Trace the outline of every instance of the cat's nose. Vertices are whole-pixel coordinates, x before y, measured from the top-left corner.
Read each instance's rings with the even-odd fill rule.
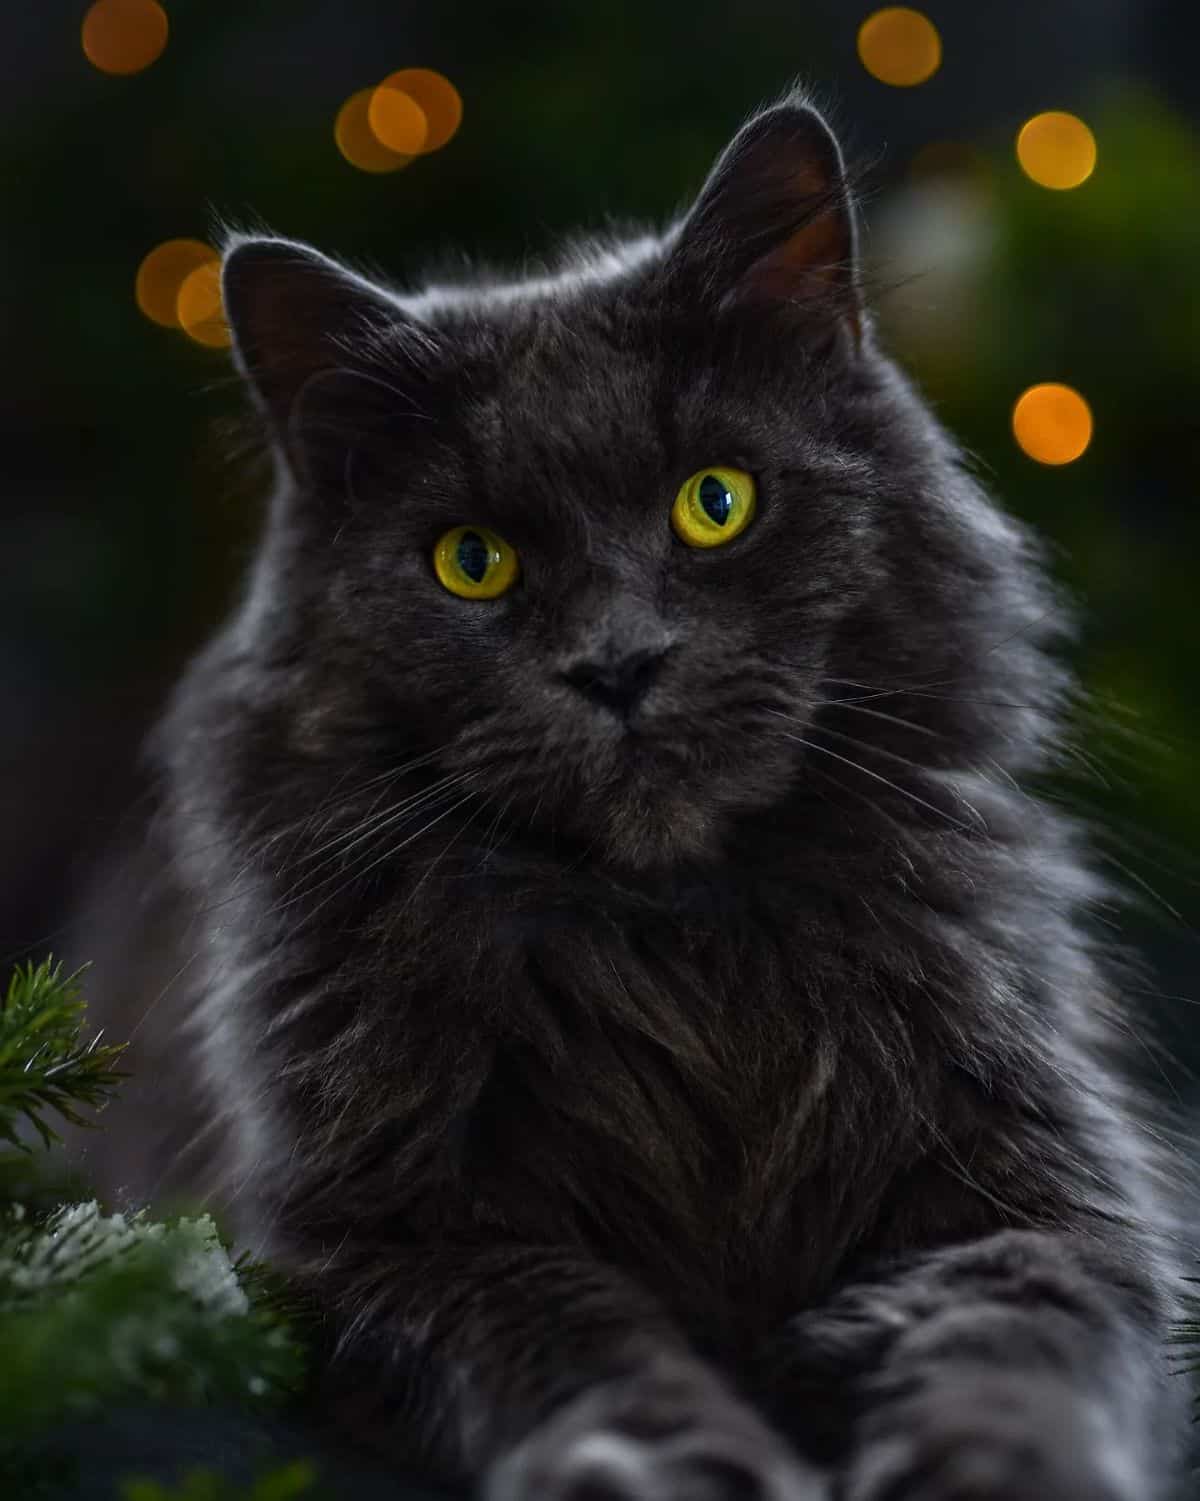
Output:
[[[634,651],[620,656],[587,659],[576,662],[561,673],[561,678],[585,697],[607,708],[624,718],[630,715],[657,677],[667,649]]]

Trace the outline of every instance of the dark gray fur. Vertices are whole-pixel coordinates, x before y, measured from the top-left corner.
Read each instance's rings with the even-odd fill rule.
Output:
[[[1088,909],[1103,896],[1077,826],[1022,787],[1055,761],[1072,684],[1046,651],[1064,626],[1032,540],[992,505],[915,391],[879,348],[856,285],[852,204],[836,147],[818,115],[793,95],[743,129],[688,215],[664,237],[587,250],[536,277],[392,294],[287,241],[236,239],[225,262],[226,299],[241,365],[275,444],[280,478],[242,604],[187,672],[153,744],[162,794],[148,922],[175,924],[156,1047],[166,1059],[192,1038],[201,1136],[245,1237],[314,1287],[332,1336],[334,1398],[374,1440],[448,1478],[480,1477],[495,1501],[841,1497],[864,1501],[1151,1501],[1169,1483],[1184,1398],[1163,1346],[1178,1287],[1158,1162],[1119,1069],[1117,971],[1090,935]],[[675,490],[694,469],[722,462],[758,477],[758,518],[727,548],[689,551],[667,525]],[[432,544],[462,522],[492,526],[521,553],[521,585],[495,602],[455,599],[432,576]],[[577,684],[651,660],[653,680],[628,716],[592,700]],[[185,1081],[165,1073],[142,1089],[177,1106]]]

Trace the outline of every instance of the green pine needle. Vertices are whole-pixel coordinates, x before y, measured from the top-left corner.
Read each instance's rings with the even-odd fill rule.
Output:
[[[35,966],[32,962],[16,968],[6,994],[0,994],[0,1138],[23,1151],[29,1150],[18,1129],[22,1119],[31,1126],[46,1147],[59,1138],[46,1117],[50,1112],[79,1127],[93,1124],[82,1112],[101,1108],[123,1077],[115,1066],[124,1048],[102,1043],[99,1036],[84,1044],[81,1038],[85,1012],[79,984],[80,971],[64,976],[62,966],[48,959]]]
[[[110,1405],[146,1401],[182,1405],[232,1404],[249,1410],[275,1405],[297,1390],[303,1373],[301,1350],[272,1306],[263,1306],[241,1282],[209,1217],[158,1223],[140,1216],[105,1215],[92,1203],[64,1208],[40,1226],[16,1210],[0,1228],[0,1320],[4,1329],[4,1358],[0,1362],[0,1471],[5,1449],[65,1418],[94,1416]]]
[[[55,1467],[37,1454],[36,1441],[64,1421],[97,1417],[112,1406],[159,1402],[173,1407],[220,1404],[251,1411],[283,1403],[300,1388],[304,1366],[301,1346],[288,1327],[296,1301],[273,1273],[245,1259],[233,1264],[210,1217],[152,1222],[145,1214],[105,1216],[94,1201],[32,1212],[13,1199],[28,1192],[31,1134],[48,1147],[58,1138],[49,1116],[83,1126],[119,1085],[121,1047],[83,1039],[85,1012],[78,976],[49,960],[20,967],[0,999],[0,1138],[20,1150],[0,1154],[0,1324],[4,1328],[0,1366],[0,1494],[30,1496],[53,1493]],[[284,1501],[309,1490],[310,1478],[304,1469],[274,1470],[250,1494],[250,1501]]]

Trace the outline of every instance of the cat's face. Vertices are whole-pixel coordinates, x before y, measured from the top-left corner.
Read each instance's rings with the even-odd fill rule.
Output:
[[[296,706],[296,740],[335,756],[365,739],[403,755],[430,754],[426,778],[458,778],[434,807],[566,837],[601,856],[641,868],[716,854],[735,815],[781,803],[794,781],[834,636],[879,581],[897,457],[878,418],[878,369],[862,349],[853,270],[853,222],[836,146],[812,112],[791,104],[757,118],[725,154],[692,212],[665,242],[638,245],[617,265],[584,267],[517,289],[475,288],[398,301],[310,252],[283,242],[245,241],[227,259],[226,294],[241,356],[296,481],[283,526],[304,584],[303,627],[296,633],[308,687]],[[675,505],[690,504],[704,546],[671,518]],[[485,598],[474,587],[497,579],[507,586]]]
[[[784,361],[755,354],[753,329],[731,318],[695,338],[635,280],[625,293],[608,288],[549,309],[534,303],[510,307],[472,358],[472,377],[428,394],[425,421],[398,421],[354,467],[355,502],[320,560],[338,632],[358,645],[341,657],[371,677],[375,701],[421,732],[415,748],[439,750],[439,770],[470,770],[481,822],[502,810],[636,863],[712,852],[731,812],[776,802],[794,775],[808,705],[824,668],[828,634],[873,577],[874,539],[871,460],[830,417],[830,350],[808,359],[800,343]],[[707,470],[705,496],[723,526],[744,529],[697,546],[671,522],[677,498],[692,479],[693,507]],[[516,581],[495,598],[462,597],[462,561],[488,582],[478,538],[501,540],[500,583],[516,564]],[[444,584],[434,562],[439,540],[463,526],[481,529],[460,537]],[[447,342],[479,346],[468,324],[440,329]]]

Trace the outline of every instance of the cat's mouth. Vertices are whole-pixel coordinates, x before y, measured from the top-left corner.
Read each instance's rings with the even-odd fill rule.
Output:
[[[616,778],[620,779],[632,776],[644,779],[648,788],[665,793],[669,791],[663,780],[668,779],[677,792],[696,779],[695,747],[664,735],[652,723],[628,723],[618,728],[613,745]]]
[[[717,767],[695,742],[657,731],[652,723],[623,725],[613,738],[609,768],[602,780],[588,788],[572,817],[581,829],[588,827],[611,862],[640,869],[668,867],[719,858],[733,809],[743,798],[732,766]]]

